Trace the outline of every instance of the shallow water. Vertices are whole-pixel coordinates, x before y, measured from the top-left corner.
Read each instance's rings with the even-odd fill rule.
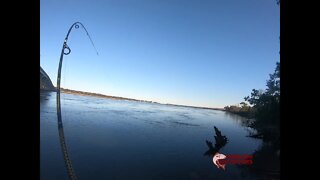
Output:
[[[230,140],[219,152],[225,154],[252,154],[262,145],[261,141],[247,137],[248,129],[241,125],[242,118],[236,115],[231,115],[222,111],[172,106],[153,103],[106,99],[68,94],[61,94],[62,118],[65,138],[72,163],[77,179],[100,180],[124,180],[133,179],[142,180],[159,179],[173,180],[182,179],[186,180],[197,179],[259,179],[252,174],[244,173],[238,165],[227,164],[225,171],[216,167],[212,162],[212,158],[203,155],[208,149],[205,141],[210,139],[214,144],[214,125]],[[59,140],[56,107],[56,94],[52,92],[40,92],[40,174],[41,180],[47,180],[68,179],[68,176]]]

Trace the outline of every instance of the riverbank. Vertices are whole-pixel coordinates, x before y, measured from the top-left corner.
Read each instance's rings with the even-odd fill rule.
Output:
[[[72,90],[70,89],[60,88],[61,92],[69,94],[73,94],[85,96],[89,96],[101,98],[105,98],[117,100],[124,100],[140,102],[153,103],[165,105],[175,106],[184,107],[193,108],[204,109],[215,110],[226,111],[222,108],[212,108],[208,107],[190,106],[184,105],[172,104],[168,104],[170,103],[165,104],[153,101],[144,100],[140,100],[131,98],[127,98],[123,97],[113,96],[96,93],[80,91]]]
[[[250,137],[264,140],[265,141],[278,141],[280,136],[280,129],[279,124],[272,123],[267,121],[264,121],[255,116],[255,113],[253,109],[248,109],[245,111],[241,111],[240,108],[234,109],[236,108],[231,109],[231,110],[227,108],[227,109],[224,110],[228,113],[235,114],[250,120],[251,121],[246,121],[245,126],[255,129],[256,131],[255,133],[251,133],[247,136]]]

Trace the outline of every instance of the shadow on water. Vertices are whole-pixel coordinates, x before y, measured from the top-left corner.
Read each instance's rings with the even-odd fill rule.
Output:
[[[206,140],[206,143],[209,149],[203,154],[206,156],[214,156],[218,151],[219,153],[219,150],[227,144],[228,140],[226,136],[222,136],[221,134],[221,130],[220,132],[219,129],[214,126],[215,133],[216,135],[214,136],[215,140],[215,146],[213,146],[211,141]]]
[[[218,160],[219,159],[224,159],[226,156],[222,154],[219,153],[220,149],[226,145],[228,141],[227,137],[222,135],[218,128],[214,126],[215,133],[216,135],[214,136],[215,140],[215,145],[213,146],[211,141],[206,140],[206,143],[209,149],[204,153],[204,157],[205,156],[213,157],[213,161],[215,165],[219,168],[225,169],[225,165],[220,164]]]
[[[65,139],[63,127],[61,112],[60,94],[60,91],[57,91],[57,110],[58,124],[59,136],[60,144],[62,151],[63,155],[67,170],[69,177],[72,180],[76,180],[76,176],[74,171],[73,168],[71,160],[70,160],[68,151]]]

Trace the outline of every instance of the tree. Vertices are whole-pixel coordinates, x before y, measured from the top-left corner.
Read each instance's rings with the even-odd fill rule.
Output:
[[[248,106],[247,103],[243,102],[240,103],[240,104],[242,108]]]
[[[271,124],[272,125],[279,125],[280,119],[280,110],[279,112],[280,106],[280,63],[278,62],[277,61],[276,66],[274,73],[269,75],[270,79],[266,82],[267,89],[265,90],[259,90],[253,89],[250,97],[248,96],[244,98],[244,100],[249,102],[254,107],[252,108],[256,109],[255,113],[256,119],[256,125],[260,124],[261,125]]]
[[[278,61],[276,64],[276,68],[274,73],[269,75],[270,77],[269,81],[268,79],[267,82],[267,87],[268,87],[266,91],[267,94],[274,96],[280,96],[280,64]]]

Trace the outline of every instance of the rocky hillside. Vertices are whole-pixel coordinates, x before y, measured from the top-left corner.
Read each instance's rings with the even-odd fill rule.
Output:
[[[54,87],[50,78],[46,73],[41,67],[40,65],[40,90],[42,90],[55,91],[55,87]]]

